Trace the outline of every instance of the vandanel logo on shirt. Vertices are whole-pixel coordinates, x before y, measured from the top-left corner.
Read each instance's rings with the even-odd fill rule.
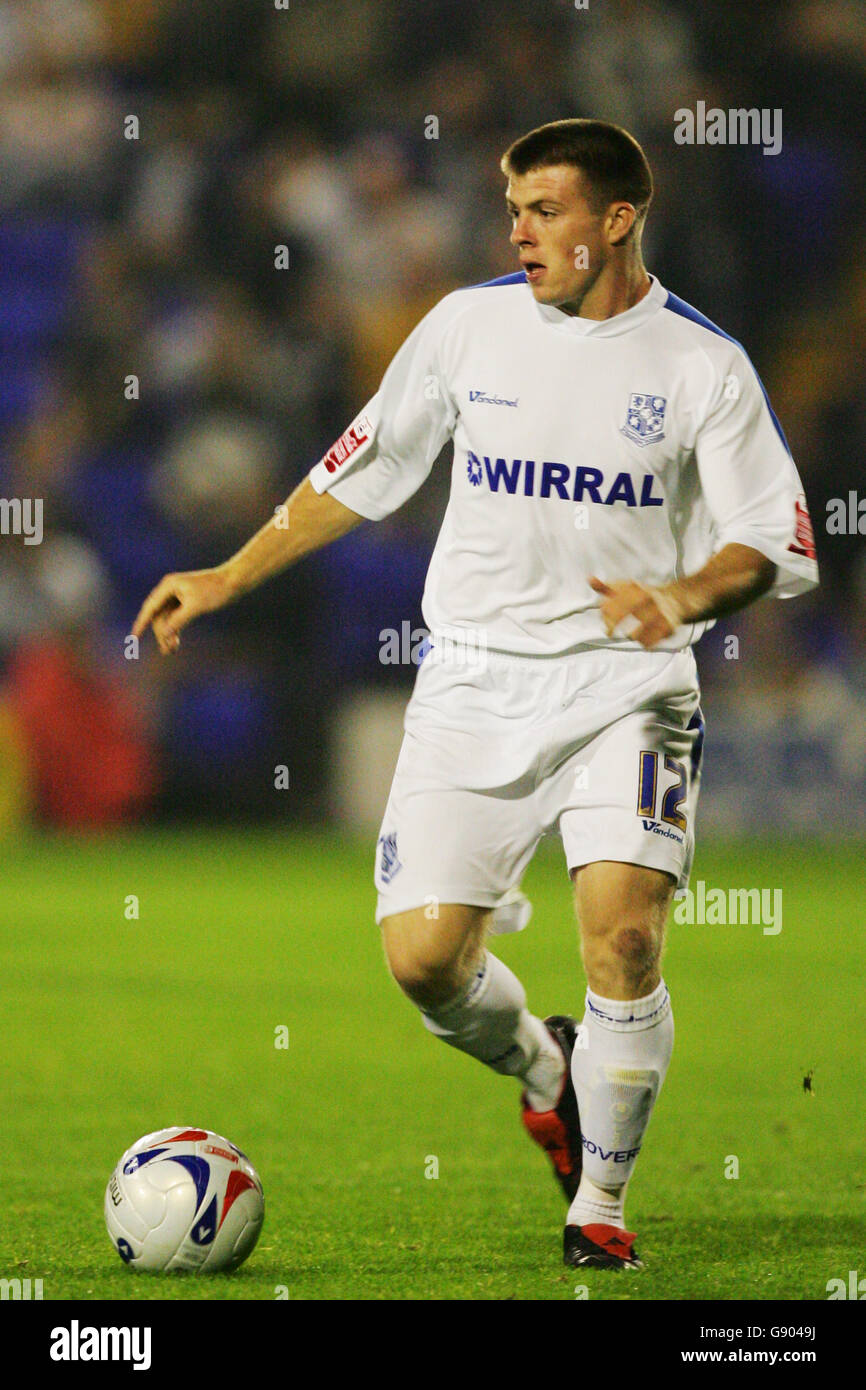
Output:
[[[469,395],[470,403],[477,403],[507,406],[515,408],[519,405],[519,398],[508,399],[479,390],[470,390]]]
[[[372,437],[373,427],[369,417],[361,415],[352,423],[326,453],[321,461],[328,472],[333,472],[342,465],[365,443]]]

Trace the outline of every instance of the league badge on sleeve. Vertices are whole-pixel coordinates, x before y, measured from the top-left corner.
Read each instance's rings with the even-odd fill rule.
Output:
[[[625,424],[621,427],[621,432],[641,447],[664,438],[664,422],[666,399],[660,396],[641,393],[630,394]]]
[[[805,494],[800,494],[795,503],[795,539],[788,547],[789,551],[815,561],[817,557],[813,528],[806,501]]]
[[[343,433],[320,460],[330,474],[334,472],[346,462],[360,447],[368,442],[373,432],[373,426],[369,417],[362,413]]]

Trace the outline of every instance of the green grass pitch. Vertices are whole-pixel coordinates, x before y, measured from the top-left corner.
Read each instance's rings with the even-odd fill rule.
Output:
[[[859,999],[864,972],[861,860],[854,848],[703,844],[693,875],[713,885],[782,887],[783,930],[772,937],[756,926],[672,926],[664,970],[674,1001],[677,1037],[674,1059],[631,1186],[627,1213],[647,1269],[631,1276],[565,1271],[559,1259],[564,1206],[542,1155],[526,1138],[518,1121],[518,1086],[431,1039],[386,973],[372,916],[371,847],[335,838],[250,832],[165,832],[92,841],[41,839],[2,853],[3,1119],[0,1165],[6,1214],[0,1236],[0,1276],[42,1278],[45,1299],[274,1299],[282,1289],[291,1299],[573,1299],[584,1284],[590,1299],[826,1299],[826,1282],[862,1265],[866,1241],[862,1117],[866,1064]],[[120,1153],[142,1133],[173,1124],[199,1125],[224,1133],[247,1151],[263,1177],[268,1212],[259,1245],[246,1266],[230,1276],[141,1276],[123,1266],[109,1244],[101,1216],[104,1185]],[[524,881],[536,915],[522,936],[497,939],[493,946],[525,982],[534,1013],[582,1012],[583,983],[567,882],[557,845],[544,845]],[[139,900],[139,920],[126,920],[126,900]],[[289,1048],[274,1047],[279,1027],[289,1028]]]

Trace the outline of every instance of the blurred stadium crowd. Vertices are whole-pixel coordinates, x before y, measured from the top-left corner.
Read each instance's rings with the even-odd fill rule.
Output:
[[[861,692],[866,665],[866,553],[861,535],[827,535],[827,499],[865,491],[866,208],[862,175],[866,8],[859,0],[675,0],[592,0],[585,10],[562,0],[293,0],[289,9],[254,0],[0,0],[0,493],[45,500],[42,544],[0,536],[0,821],[96,826],[146,817],[324,815],[329,722],[339,694],[361,684],[408,685],[414,671],[380,663],[381,630],[421,624],[419,594],[448,487],[446,466],[393,518],[360,531],[186,636],[180,659],[161,662],[147,638],[137,659],[123,642],[142,598],[165,571],[218,563],[267,518],[374,391],[390,357],[423,313],[448,290],[514,270],[498,155],[517,135],[547,119],[586,114],[624,123],[646,147],[658,189],[644,244],[649,269],[746,345],[773,399],[808,489],[824,582],[819,594],[791,605],[766,603],[717,627],[698,648],[708,706],[751,724],[864,720]],[[756,146],[676,146],[674,110],[696,104],[782,108],[783,152],[768,158]],[[274,792],[274,766],[291,768],[292,797]],[[724,636],[739,634],[739,660],[725,659]],[[275,247],[288,247],[289,268],[275,268]]]

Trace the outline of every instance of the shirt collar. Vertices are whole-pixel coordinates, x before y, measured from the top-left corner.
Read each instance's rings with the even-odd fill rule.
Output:
[[[574,337],[612,337],[628,332],[648,321],[667,301],[667,292],[654,276],[650,276],[651,283],[649,291],[637,304],[625,311],[602,320],[591,319],[566,314],[559,308],[540,304],[533,298],[533,306],[543,321]]]

